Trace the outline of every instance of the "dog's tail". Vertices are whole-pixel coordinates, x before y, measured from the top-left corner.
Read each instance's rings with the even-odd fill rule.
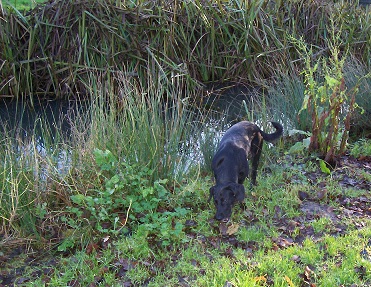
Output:
[[[268,134],[262,131],[261,130],[261,134],[264,140],[269,142],[273,142],[282,136],[283,132],[283,126],[279,123],[275,122],[271,122],[274,127],[277,130],[274,133]]]

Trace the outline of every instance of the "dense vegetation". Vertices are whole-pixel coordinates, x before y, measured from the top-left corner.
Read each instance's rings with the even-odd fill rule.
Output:
[[[137,1],[53,1],[49,4],[37,7],[25,15],[4,11],[1,28],[1,43],[2,77],[1,94],[9,96],[30,96],[63,97],[86,93],[86,75],[103,69],[107,74],[113,74],[117,71],[125,71],[128,76],[136,76],[143,81],[147,81],[149,72],[156,78],[160,75],[167,79],[182,75],[192,82],[223,81],[227,80],[259,83],[271,77],[286,75],[298,75],[304,66],[304,60],[296,42],[300,41],[311,49],[311,59],[315,61],[331,55],[334,46],[366,67],[370,66],[369,52],[371,43],[369,14],[364,8],[345,2],[309,1],[288,1],[284,2],[256,1],[205,2],[199,1]]]
[[[32,109],[51,100],[63,99],[75,106],[55,126],[36,118],[32,131],[25,131],[2,122],[0,154],[0,232],[1,284],[64,286],[307,286],[367,286],[371,283],[370,243],[371,225],[369,208],[371,183],[369,162],[371,141],[362,138],[349,146],[349,136],[366,136],[370,126],[370,70],[371,22],[369,8],[342,1],[117,1],[59,0],[41,4],[28,11],[20,11],[0,1],[0,95],[4,104],[19,100]],[[221,133],[231,123],[228,110],[216,111],[212,101],[230,86],[253,87],[256,92],[246,95],[247,101],[234,102],[245,112],[239,118],[256,121],[266,130],[270,119],[278,120],[285,125],[285,138],[275,147],[265,147],[258,187],[248,194],[244,208],[236,207],[232,221],[226,225],[213,221],[213,206],[207,203],[208,189],[212,184],[210,161]],[[24,250],[51,251],[54,257],[40,263]],[[68,135],[57,125],[63,121],[69,122]],[[29,268],[16,266],[30,260],[36,263]]]

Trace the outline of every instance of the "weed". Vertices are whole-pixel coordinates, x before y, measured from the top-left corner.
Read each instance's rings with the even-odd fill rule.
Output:
[[[71,252],[77,245],[83,249],[68,257],[55,255],[58,261],[33,273],[17,275],[15,284],[28,286],[125,285],[172,286],[182,285],[205,286],[305,286],[370,285],[369,207],[369,176],[364,172],[342,181],[354,187],[348,189],[336,183],[327,185],[328,193],[324,199],[333,207],[338,217],[358,211],[365,213],[355,218],[346,218],[353,225],[338,232],[325,217],[309,221],[300,209],[299,192],[308,193],[317,188],[319,172],[317,162],[297,163],[292,154],[279,161],[285,168],[274,166],[275,152],[266,148],[258,187],[247,196],[245,209],[237,207],[234,219],[239,225],[238,233],[223,237],[211,223],[212,207],[206,203],[211,175],[200,173],[199,162],[208,167],[217,141],[219,129],[202,131],[204,120],[198,125],[188,103],[202,103],[203,94],[197,82],[231,79],[265,85],[264,80],[275,76],[274,90],[258,100],[263,114],[275,114],[286,122],[325,144],[324,156],[340,139],[339,154],[345,141],[340,131],[349,123],[347,116],[342,122],[337,120],[352,108],[353,94],[343,87],[346,62],[339,51],[357,55],[367,74],[369,63],[369,14],[348,3],[324,3],[320,1],[251,1],[188,1],[166,1],[159,3],[148,1],[53,1],[24,15],[17,10],[4,9],[0,0],[0,94],[9,97],[28,97],[32,101],[41,95],[47,98],[68,97],[89,99],[90,106],[71,121],[73,133],[72,146],[48,144],[40,153],[36,134],[31,134],[30,143],[10,134],[2,134],[0,153],[0,200],[1,244],[10,238],[30,235],[41,244],[63,240],[57,249]],[[298,39],[303,34],[313,61],[330,50],[331,58],[323,57],[317,69],[311,65],[307,70],[307,90],[295,72],[302,69],[299,52],[292,47],[291,37]],[[317,118],[324,131],[307,133],[308,124],[314,120],[305,113]],[[204,136],[201,141],[203,160],[194,155],[198,135]],[[335,20],[336,43],[326,40],[333,37],[330,23]],[[302,101],[309,108],[300,112],[300,121],[294,125]],[[108,244],[88,249],[102,238]],[[60,152],[67,167],[60,172]],[[246,114],[253,119],[255,111],[246,109]],[[49,128],[43,127],[44,136],[50,137]],[[10,262],[3,260],[2,265],[14,269]],[[6,271],[2,269],[1,280],[6,281]],[[5,249],[1,248],[1,257],[6,259]],[[312,239],[311,228],[318,233]],[[195,137],[193,126],[200,130]],[[331,126],[339,130],[330,132]],[[337,237],[327,234],[334,231]],[[336,181],[333,175],[328,181]]]
[[[139,223],[140,225],[137,232],[145,238],[154,236],[158,240],[165,246],[170,244],[170,240],[175,242],[184,239],[183,224],[179,219],[184,217],[189,212],[186,208],[174,207],[174,211],[166,211],[160,212],[162,208],[168,209],[170,193],[166,188],[167,180],[155,180],[152,184],[151,179],[153,171],[145,167],[131,166],[123,162],[119,162],[109,150],[104,151],[97,149],[94,152],[96,163],[98,167],[97,178],[102,178],[103,188],[90,191],[87,195],[81,194],[72,195],[71,199],[75,206],[69,208],[70,212],[75,215],[75,219],[64,218],[72,227],[76,227],[78,221],[83,219],[82,224],[87,221],[88,225],[94,225],[94,229],[98,232],[104,235],[117,235],[123,231],[128,232],[132,229]]]
[[[275,110],[271,113],[277,116],[280,116],[280,121],[285,125],[285,130],[289,132],[289,136],[293,136],[294,133],[301,131],[301,133],[306,133],[305,131],[310,130],[311,124],[310,118],[307,111],[300,112],[303,103],[305,92],[305,86],[301,78],[296,75],[278,75],[270,84],[268,90],[268,106]],[[286,111],[283,113],[280,111]]]
[[[351,122],[351,133],[354,133],[355,135],[362,134],[363,130],[368,131],[371,127],[371,125],[369,120],[371,111],[370,101],[368,101],[369,97],[368,91],[371,89],[371,79],[369,69],[365,69],[365,68],[358,60],[351,56],[344,67],[345,80],[347,86],[351,87],[359,85],[358,92],[356,96],[356,102],[359,107],[358,112],[354,113]]]
[[[345,152],[350,126],[350,120],[354,110],[357,106],[355,102],[355,96],[358,88],[358,84],[348,91],[344,79],[343,69],[347,54],[347,51],[340,55],[339,44],[339,34],[336,33],[333,25],[331,41],[329,41],[330,53],[330,59],[321,58],[314,66],[311,58],[312,50],[307,48],[303,41],[295,41],[298,48],[303,51],[306,63],[306,67],[303,72],[305,78],[306,90],[302,108],[299,112],[304,110],[308,110],[312,120],[311,136],[310,138],[309,151],[318,151],[327,163],[334,167],[336,162],[335,158]],[[323,82],[321,83],[315,78],[319,68],[323,74]]]
[[[329,230],[331,225],[332,225],[332,220],[327,217],[322,217],[318,219],[311,222],[312,227],[313,225],[314,232],[319,233],[323,233],[324,231]]]
[[[89,82],[85,82],[87,89],[91,90],[91,100],[88,111],[91,115],[92,121],[87,122],[84,115],[81,123],[76,123],[76,132],[88,132],[88,139],[82,139],[82,145],[89,145],[89,149],[99,148],[103,150],[108,149],[118,157],[124,158],[128,164],[145,166],[153,171],[152,178],[171,178],[176,180],[187,172],[187,167],[192,166],[193,145],[197,138],[192,138],[194,128],[193,124],[197,122],[198,117],[192,113],[192,109],[186,100],[181,99],[177,91],[187,89],[181,76],[171,82],[161,78],[148,78],[148,87],[137,83],[136,79],[128,76],[122,72],[107,74],[90,74]],[[153,67],[153,74],[157,68],[160,74],[161,67]],[[198,91],[190,91],[189,96]]]
[[[361,139],[359,140],[350,146],[350,154],[355,157],[357,158],[362,157],[370,157],[371,155],[371,140]]]
[[[126,275],[134,285],[138,285],[139,286],[145,283],[145,282],[150,276],[149,268],[142,265],[139,265],[134,268],[130,269],[126,274]]]
[[[86,95],[84,83],[87,79],[86,75],[93,70],[118,71],[127,66],[129,74],[134,76],[147,87],[149,75],[156,75],[152,68],[156,66],[161,67],[161,78],[171,81],[184,74],[187,85],[194,87],[200,82],[235,80],[247,83],[262,83],[263,79],[294,73],[301,68],[300,54],[292,47],[289,37],[303,35],[307,42],[316,47],[315,54],[321,54],[329,48],[327,40],[332,20],[339,31],[340,43],[346,43],[349,47],[350,52],[365,64],[369,64],[368,55],[370,44],[368,31],[370,26],[368,13],[353,3],[328,3],[312,2],[304,3],[293,1],[286,3],[280,2],[273,5],[268,1],[259,0],[251,2],[237,1],[221,1],[217,3],[197,1],[191,1],[186,5],[182,2],[162,2],[155,5],[150,1],[57,1],[36,7],[24,16],[19,10],[6,9],[0,30],[2,37],[0,42],[2,63],[0,71],[1,75],[1,94],[13,97],[35,95],[42,95],[46,97],[72,97]],[[17,54],[12,47],[19,47]],[[186,90],[179,90],[187,96]],[[58,34],[59,38],[51,37]]]

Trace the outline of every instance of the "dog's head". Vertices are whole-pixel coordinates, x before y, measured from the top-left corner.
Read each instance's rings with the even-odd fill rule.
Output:
[[[216,185],[210,188],[210,192],[209,201],[213,197],[216,209],[215,219],[219,220],[228,221],[232,213],[232,209],[233,205],[237,202],[243,202],[245,195],[245,190],[243,184],[233,183],[229,183],[222,185]]]

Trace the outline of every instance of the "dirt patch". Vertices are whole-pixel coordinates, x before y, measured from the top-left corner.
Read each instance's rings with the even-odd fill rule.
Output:
[[[317,202],[310,201],[306,201],[301,204],[300,209],[305,215],[307,219],[312,218],[326,217],[330,219],[334,222],[336,222],[339,220],[337,216],[334,212],[334,208],[329,206],[325,204],[321,204]]]

